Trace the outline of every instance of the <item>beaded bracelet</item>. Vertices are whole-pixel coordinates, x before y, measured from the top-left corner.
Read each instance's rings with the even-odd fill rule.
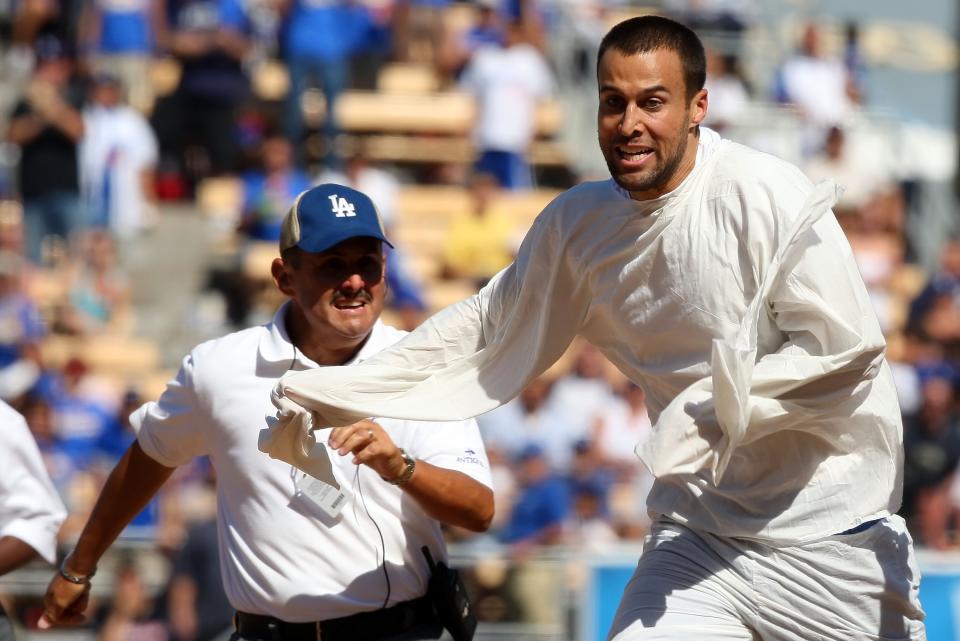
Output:
[[[80,585],[89,584],[91,579],[96,574],[96,569],[87,575],[76,575],[67,570],[66,566],[70,557],[69,555],[64,558],[60,566],[59,571],[60,576],[72,583]]]

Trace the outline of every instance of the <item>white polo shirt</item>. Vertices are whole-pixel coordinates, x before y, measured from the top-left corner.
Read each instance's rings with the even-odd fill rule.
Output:
[[[61,524],[66,516],[66,510],[50,479],[33,436],[22,416],[5,403],[0,400],[0,424],[3,430],[3,446],[0,450],[0,493],[0,537],[11,536],[24,542],[37,551],[42,558],[52,564],[56,558],[56,538]]]
[[[287,371],[319,367],[292,346],[282,321],[288,305],[283,305],[271,323],[237,332],[194,347],[157,403],[147,403],[131,416],[142,450],[163,465],[178,466],[199,455],[209,455],[217,473],[220,559],[226,593],[232,605],[243,612],[270,615],[289,622],[324,620],[381,608],[388,593],[384,566],[389,579],[389,605],[424,595],[430,573],[420,547],[427,546],[436,560],[447,558],[440,526],[400,489],[383,481],[371,468],[351,464],[352,456],[332,455],[354,496],[335,521],[331,520],[295,492],[294,467],[260,453],[256,444],[267,415],[276,412],[269,399],[272,388]],[[474,420],[436,424],[376,418],[397,444],[416,458],[441,467],[459,471],[490,487],[489,464]],[[400,339],[405,333],[378,322],[354,362],[366,358]]]

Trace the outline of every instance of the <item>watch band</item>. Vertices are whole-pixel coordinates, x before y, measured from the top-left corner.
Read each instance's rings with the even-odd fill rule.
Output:
[[[80,585],[89,584],[96,571],[95,569],[87,575],[78,575],[74,574],[67,569],[67,563],[71,555],[67,555],[60,564],[59,571],[60,576],[69,582]]]
[[[398,486],[402,486],[408,483],[413,476],[416,466],[416,460],[407,453],[403,448],[399,448],[399,451],[406,466],[400,476],[395,479],[384,479],[390,484]]]

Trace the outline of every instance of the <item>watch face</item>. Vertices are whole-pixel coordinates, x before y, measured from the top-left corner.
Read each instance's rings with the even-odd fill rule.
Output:
[[[403,459],[406,464],[406,467],[400,477],[397,479],[396,484],[402,485],[409,481],[414,472],[416,463],[414,458],[404,450],[402,448],[400,451]]]
[[[385,481],[393,485],[403,485],[407,483],[414,474],[416,464],[416,460],[402,448],[398,448],[405,465],[405,467],[399,476],[394,479],[390,479],[382,477]]]

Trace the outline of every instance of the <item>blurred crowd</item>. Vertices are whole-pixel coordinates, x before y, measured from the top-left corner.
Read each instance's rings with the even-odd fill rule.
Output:
[[[348,183],[373,197],[391,236],[411,213],[399,210],[400,195],[411,185],[443,185],[460,189],[462,206],[446,211],[433,262],[425,271],[412,247],[397,241],[390,258],[390,304],[393,321],[410,329],[431,311],[429,292],[439,283],[455,282],[473,291],[510,262],[533,213],[518,217],[505,196],[536,189],[540,170],[531,154],[537,106],[554,99],[569,70],[558,68],[556,47],[562,25],[576,25],[573,63],[585,67],[609,21],[631,9],[618,0],[559,3],[544,0],[169,0],[20,0],[0,4],[0,83],[8,89],[0,159],[0,396],[24,414],[71,515],[60,534],[65,545],[76,536],[106,475],[134,438],[126,416],[148,397],[137,382],[110,383],[81,356],[48,360],[43,346],[54,337],[131,336],[138,334],[126,256],[152,233],[168,203],[200,203],[205,185],[228,178],[238,192],[229,223],[236,259],[209,272],[207,287],[225,300],[223,331],[268,318],[277,302],[263,271],[257,279],[242,267],[255,246],[277,242],[281,218],[298,192],[318,182]],[[744,74],[741,43],[757,18],[753,2],[664,0],[659,7],[701,31],[709,45],[709,127],[733,132],[755,101],[781,103],[801,132],[803,168],[813,180],[832,178],[846,187],[835,212],[849,239],[889,343],[888,356],[896,378],[905,427],[904,512],[919,543],[941,550],[960,546],[960,399],[960,236],[943,238],[938,269],[927,274],[909,231],[911,192],[891,158],[859,135],[850,120],[870,101],[856,24],[831,30],[833,47],[824,46],[824,25],[811,23],[798,30],[796,46],[761,88]],[[451,530],[450,538],[470,546],[501,545],[519,561],[541,546],[566,544],[587,552],[643,536],[649,524],[643,502],[652,480],[632,451],[651,429],[642,390],[622,378],[595,348],[579,343],[563,361],[504,407],[479,418],[496,483],[497,515],[491,533],[480,538]],[[133,558],[116,567],[116,598],[103,603],[96,626],[103,639],[213,639],[229,625],[229,608],[222,602],[211,521],[213,472],[204,460],[179,471],[158,499],[139,516],[124,537],[153,543],[170,563],[169,581],[158,600],[146,592]],[[426,69],[439,91],[459,90],[474,98],[473,155],[454,162],[408,164],[383,162],[361,136],[345,136],[335,105],[349,90],[377,90],[382,70],[400,64]]]

